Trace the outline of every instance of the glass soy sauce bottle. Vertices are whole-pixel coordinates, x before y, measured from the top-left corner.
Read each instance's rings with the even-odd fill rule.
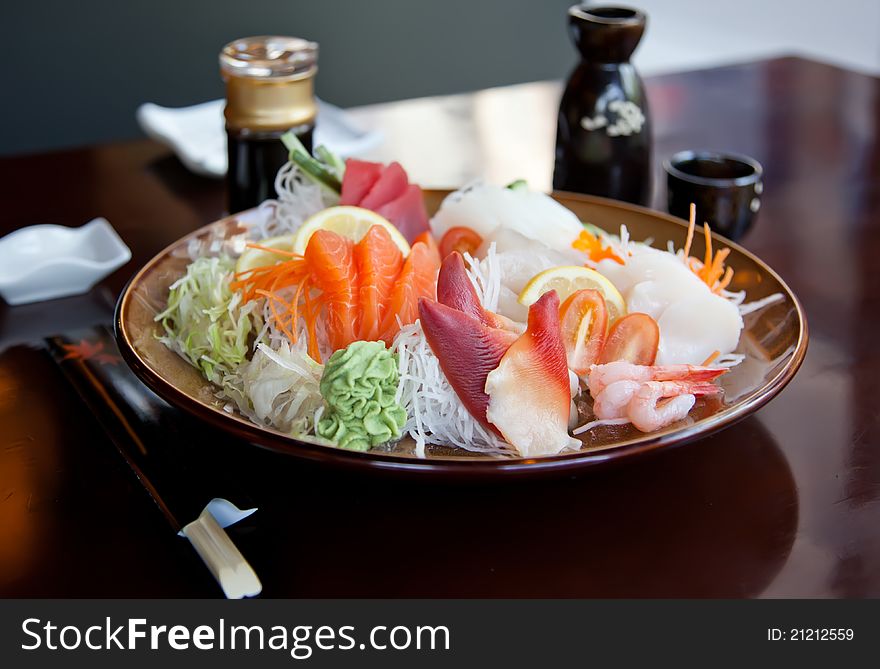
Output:
[[[288,160],[288,151],[279,138],[288,131],[294,132],[308,151],[312,151],[312,138],[317,111],[314,89],[314,77],[317,71],[318,44],[301,38],[278,36],[258,36],[239,39],[227,44],[219,54],[221,73],[226,85],[226,103],[225,112],[227,139],[228,167],[226,180],[229,213],[233,213],[254,207],[274,195],[274,183],[277,172]]]

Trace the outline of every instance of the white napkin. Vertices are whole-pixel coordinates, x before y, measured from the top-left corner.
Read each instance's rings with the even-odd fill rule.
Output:
[[[144,102],[137,110],[136,117],[140,126],[149,137],[170,147],[186,167],[195,173],[211,177],[223,177],[227,169],[226,137],[223,113],[226,101],[221,99],[181,108],[170,108]],[[322,144],[342,157],[356,156],[372,148],[383,140],[379,131],[365,131],[352,122],[344,110],[318,99],[318,113],[314,141],[315,146]]]

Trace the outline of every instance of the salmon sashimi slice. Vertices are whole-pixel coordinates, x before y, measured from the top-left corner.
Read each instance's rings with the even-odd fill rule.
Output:
[[[312,285],[322,292],[318,299],[326,308],[325,322],[329,341],[334,351],[343,348],[358,338],[358,278],[353,241],[329,230],[317,230],[310,239],[306,248],[305,255],[309,268]]]
[[[489,399],[486,414],[487,419],[510,444],[524,457],[556,454],[567,448],[579,449],[582,443],[568,434],[568,426],[571,407],[571,389],[564,345],[562,341],[559,317],[559,300],[555,291],[549,291],[540,297],[529,309],[527,330],[508,349],[497,366],[486,378],[485,391]]]
[[[390,345],[401,326],[413,323],[418,317],[419,309],[418,305],[421,298],[435,300],[438,265],[426,244],[420,242],[413,245],[400,273],[395,281],[386,312],[381,325],[379,337]]]
[[[455,250],[442,261],[439,272],[437,286],[437,300],[444,305],[457,309],[470,316],[475,318],[488,327],[499,328],[512,331],[518,334],[522,333],[522,326],[502,316],[489,311],[484,308],[473,284],[467,273],[462,255]]]
[[[425,244],[429,249],[431,256],[435,263],[439,266],[442,260],[440,254],[438,245],[431,232],[426,230],[416,237],[413,243],[417,243],[420,242]]]
[[[355,263],[359,280],[359,292],[360,324],[358,330],[358,338],[362,340],[374,341],[379,338],[380,330],[395,282],[403,266],[403,257],[399,248],[394,242],[386,229],[374,224],[354,248]]]
[[[419,302],[419,317],[427,342],[438,359],[441,369],[463,404],[475,419],[496,434],[500,434],[486,417],[490,399],[485,390],[487,377],[499,364],[508,349],[516,339],[516,335],[507,331],[488,327],[475,318],[451,307],[422,298]]]

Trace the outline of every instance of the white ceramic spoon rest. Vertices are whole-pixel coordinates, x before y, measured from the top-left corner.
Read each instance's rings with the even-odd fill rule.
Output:
[[[0,239],[0,294],[10,306],[86,293],[100,280],[130,260],[132,253],[105,218],[97,218],[76,229],[58,225],[36,225],[17,230]]]

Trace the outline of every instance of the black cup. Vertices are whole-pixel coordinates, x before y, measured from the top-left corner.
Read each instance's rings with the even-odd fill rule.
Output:
[[[691,203],[695,203],[697,223],[708,222],[713,230],[733,240],[742,237],[752,224],[760,207],[760,196],[763,190],[761,165],[752,158],[739,154],[702,151],[681,151],[663,163],[667,176],[668,211],[679,218],[688,219]]]

